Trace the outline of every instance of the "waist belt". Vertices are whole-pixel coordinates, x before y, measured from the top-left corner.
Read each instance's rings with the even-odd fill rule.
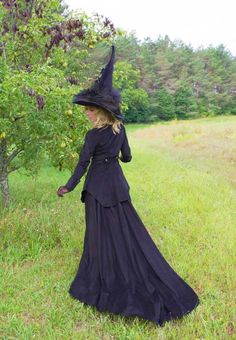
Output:
[[[105,157],[105,159],[103,155],[102,157],[100,156],[101,157],[98,156],[92,157],[92,161],[95,162],[93,161],[98,162],[102,162],[107,163],[115,161],[119,159],[118,155],[111,157]]]

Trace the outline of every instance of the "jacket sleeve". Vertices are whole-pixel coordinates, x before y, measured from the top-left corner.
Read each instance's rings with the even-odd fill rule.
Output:
[[[78,162],[71,177],[70,177],[65,186],[69,191],[75,190],[74,189],[80,181],[82,176],[83,176],[90,162],[90,160],[94,153],[96,145],[96,141],[95,136],[91,134],[91,130],[89,130],[86,134],[84,143],[83,145],[80,153]]]
[[[132,158],[131,151],[128,140],[126,132],[126,130],[124,127],[124,138],[121,148],[121,156],[119,157],[121,161],[127,163],[125,162],[130,162]]]

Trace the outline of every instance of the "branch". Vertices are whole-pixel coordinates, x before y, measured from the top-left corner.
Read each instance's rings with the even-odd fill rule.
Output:
[[[8,164],[22,151],[24,150],[22,149],[16,149],[18,150],[14,150],[12,153],[12,154],[9,155],[6,160],[6,164]]]
[[[7,172],[8,175],[12,172],[17,170],[20,169],[20,166],[14,166],[16,167],[12,167],[10,171],[9,169]]]
[[[30,19],[32,17],[32,13],[34,2],[34,0],[31,0],[30,3],[30,11],[29,9],[30,17],[29,15]]]
[[[7,63],[6,56],[6,54],[5,45],[3,41],[2,44],[1,43],[3,52],[5,64]]]

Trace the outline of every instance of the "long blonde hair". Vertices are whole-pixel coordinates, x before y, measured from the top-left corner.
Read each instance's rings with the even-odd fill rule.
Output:
[[[122,121],[118,120],[113,114],[102,108],[93,106],[94,109],[95,107],[95,111],[94,111],[97,118],[95,122],[93,122],[94,129],[95,128],[101,128],[106,127],[111,124],[114,135],[115,134],[121,133],[120,132]],[[91,106],[90,107],[89,105],[84,108],[90,108]]]

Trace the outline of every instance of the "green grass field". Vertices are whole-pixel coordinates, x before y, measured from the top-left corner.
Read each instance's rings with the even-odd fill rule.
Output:
[[[73,192],[60,199],[56,194],[57,188],[65,183],[70,175],[68,171],[59,172],[48,165],[42,168],[38,177],[34,179],[15,173],[10,176],[10,188],[14,202],[8,210],[2,211],[0,223],[1,240],[0,313],[0,339],[154,339],[230,339],[236,337],[235,325],[235,251],[236,215],[236,116],[229,116],[185,121],[175,121],[162,124],[142,125],[126,125],[133,158],[131,163],[121,163],[125,175],[130,185],[133,204],[159,249],[178,274],[191,285],[200,297],[201,303],[194,311],[180,320],[171,321],[161,328],[151,322],[135,317],[126,318],[122,316],[98,312],[94,307],[86,306],[70,297],[67,291],[77,269],[83,249],[83,241],[85,229],[84,206],[80,201],[81,182]]]

